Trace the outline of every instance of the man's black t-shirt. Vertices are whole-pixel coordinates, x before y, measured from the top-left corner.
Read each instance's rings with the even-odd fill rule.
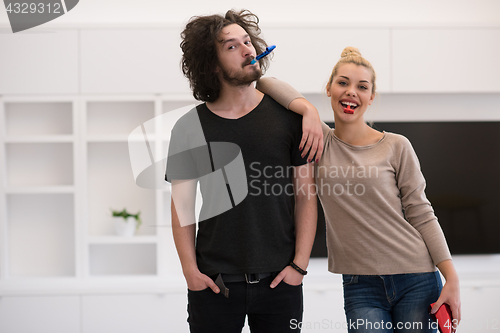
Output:
[[[180,119],[173,128],[169,151],[196,151],[201,144],[199,138],[194,138],[193,129],[201,124],[202,136],[210,148],[212,143],[227,142],[235,144],[241,149],[248,191],[243,200],[222,213],[200,222],[196,242],[197,263],[201,272],[208,275],[220,273],[235,274],[280,271],[293,259],[295,252],[294,204],[293,185],[294,167],[307,163],[306,159],[301,157],[298,149],[302,134],[302,117],[285,109],[270,97],[265,95],[257,107],[247,114],[237,119],[229,119],[218,116],[209,110],[205,104],[201,104]],[[166,180],[199,178],[204,205],[212,205],[214,200],[205,200],[213,193],[201,177],[218,168],[212,162],[208,171],[206,165],[200,166],[199,157],[194,153],[184,154],[182,163],[171,163],[171,154],[169,153],[166,176]],[[198,125],[192,120],[196,118],[200,119]],[[207,154],[212,154],[209,148]]]

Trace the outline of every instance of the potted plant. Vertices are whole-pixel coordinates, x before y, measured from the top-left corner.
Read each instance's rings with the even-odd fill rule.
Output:
[[[128,213],[125,208],[121,211],[111,210],[113,217],[115,221],[115,230],[118,236],[133,236],[138,229],[142,222],[140,218],[140,211],[135,214]]]

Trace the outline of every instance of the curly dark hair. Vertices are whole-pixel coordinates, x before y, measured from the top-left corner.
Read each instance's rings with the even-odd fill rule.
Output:
[[[254,14],[247,10],[242,10],[238,12],[230,10],[224,15],[196,16],[190,19],[190,20],[181,34],[182,41],[180,45],[183,52],[181,63],[181,67],[184,74],[188,79],[195,99],[207,102],[213,102],[218,99],[220,93],[221,85],[219,77],[215,72],[216,69],[220,64],[217,51],[217,45],[220,32],[225,27],[232,24],[239,24],[248,34],[257,54],[261,53],[266,49],[267,45],[263,38],[259,37],[261,31],[258,25],[259,21],[258,17]],[[269,58],[265,57],[259,60],[260,67],[264,73],[269,65]]]

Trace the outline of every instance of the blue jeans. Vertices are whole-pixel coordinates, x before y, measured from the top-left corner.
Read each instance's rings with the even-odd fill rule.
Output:
[[[442,283],[439,273],[437,272],[387,275],[343,275],[344,305],[348,328],[348,332],[407,333],[415,333],[419,332],[432,333],[437,332],[436,327],[428,313],[428,306],[437,300],[442,289]]]
[[[273,289],[269,287],[274,276],[262,279],[259,283],[251,284],[244,282],[233,282],[224,284],[230,289],[229,298],[225,298],[222,294],[215,294],[210,288],[200,291],[194,291],[188,290],[188,320],[191,333],[237,333],[241,332],[245,322],[245,318],[248,314],[248,323],[252,333],[278,333],[291,332],[296,333],[300,332],[296,323],[302,322],[303,304],[303,285],[293,286],[289,285],[282,281]]]

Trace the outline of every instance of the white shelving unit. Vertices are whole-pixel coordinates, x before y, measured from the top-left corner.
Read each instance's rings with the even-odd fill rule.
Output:
[[[2,280],[69,277],[76,277],[77,271],[76,224],[76,203],[75,169],[77,154],[76,142],[77,130],[75,118],[76,106],[73,98],[54,96],[52,97],[3,97],[0,109],[2,136],[1,140],[2,180],[1,202],[2,212],[2,245],[1,254]]]
[[[167,155],[170,131],[179,115],[189,110],[196,103],[191,96],[145,95],[129,96],[117,95],[75,96],[5,96],[0,99],[0,155],[2,163],[0,199],[0,288],[3,294],[15,294],[27,287],[34,293],[59,293],[62,287],[66,292],[92,290],[93,282],[98,290],[103,278],[121,278],[122,283],[138,286],[138,281],[156,281],[158,290],[163,290],[170,280],[178,282],[181,271],[171,233],[170,210],[170,190],[168,185],[157,189],[145,189],[136,185],[129,155],[129,136],[133,130],[142,125],[148,128],[147,139],[155,159],[160,160]],[[111,210],[124,208],[133,213],[141,212],[142,225],[133,237],[121,237],[115,235]],[[167,113],[185,107],[173,118]],[[145,139],[131,136],[134,143]]]

